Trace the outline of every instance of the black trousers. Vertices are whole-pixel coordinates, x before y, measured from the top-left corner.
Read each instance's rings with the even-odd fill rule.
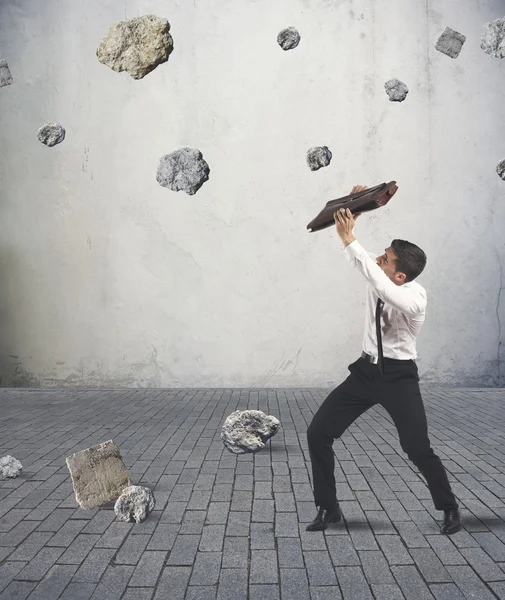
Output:
[[[430,445],[425,411],[419,387],[418,367],[414,361],[396,361],[384,358],[384,375],[381,374],[379,365],[369,363],[361,357],[348,367],[350,374],[347,379],[329,394],[314,416],[307,432],[308,445],[312,466],[315,506],[331,509],[336,503],[336,489],[334,473],[334,456],[332,445],[359,416],[374,405],[379,404],[389,413],[398,431],[401,447],[425,478],[436,509],[444,510],[458,506],[450,486],[446,471],[440,459],[434,452]]]

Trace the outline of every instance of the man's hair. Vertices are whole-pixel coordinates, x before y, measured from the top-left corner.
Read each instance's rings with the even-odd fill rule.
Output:
[[[421,274],[425,267],[427,259],[426,255],[423,250],[416,245],[404,240],[396,239],[391,242],[391,247],[397,257],[395,262],[396,272],[403,272],[406,276],[405,283],[413,280]]]

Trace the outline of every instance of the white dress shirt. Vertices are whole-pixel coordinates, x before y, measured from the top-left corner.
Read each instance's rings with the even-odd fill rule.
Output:
[[[381,314],[381,321],[383,356],[391,358],[405,360],[417,358],[416,343],[416,338],[425,319],[427,300],[426,290],[415,281],[408,282],[400,286],[394,284],[376,263],[376,255],[365,250],[358,241],[356,240],[341,250],[349,262],[358,269],[368,282],[366,300],[365,329],[363,340],[363,351],[372,356],[378,356],[375,316],[376,304],[379,296],[384,303]]]

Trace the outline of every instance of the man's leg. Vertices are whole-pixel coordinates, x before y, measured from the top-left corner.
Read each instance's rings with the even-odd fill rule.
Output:
[[[336,489],[334,473],[334,455],[332,447],[334,439],[339,438],[352,423],[364,412],[375,403],[370,399],[373,390],[369,386],[364,378],[363,366],[360,359],[348,367],[351,373],[346,380],[331,392],[322,404],[314,416],[307,432],[308,447],[312,465],[314,495],[316,507],[331,509],[336,505]]]
[[[436,510],[445,510],[457,508],[458,504],[450,486],[445,468],[440,459],[434,452],[430,444],[426,416],[419,385],[415,378],[402,377],[395,380],[395,372],[389,374],[390,382],[382,385],[380,403],[390,415],[398,431],[401,447],[425,478],[435,506]],[[411,369],[410,365],[397,367],[395,364],[394,370],[402,376],[406,374],[405,369]],[[414,362],[414,368],[417,376],[417,367]]]

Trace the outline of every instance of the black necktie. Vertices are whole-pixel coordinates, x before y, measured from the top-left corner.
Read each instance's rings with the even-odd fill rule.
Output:
[[[382,307],[383,307],[384,303],[379,297],[376,305],[376,311],[375,315],[376,327],[377,340],[379,363],[382,375],[384,375],[383,356],[382,340],[380,319]]]

